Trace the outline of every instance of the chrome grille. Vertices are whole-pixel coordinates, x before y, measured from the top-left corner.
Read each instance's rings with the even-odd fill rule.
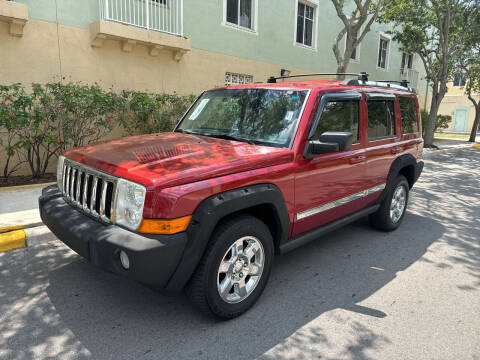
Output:
[[[63,169],[62,182],[62,191],[65,199],[71,204],[85,212],[107,223],[112,223],[114,220],[116,191],[117,187],[117,178],[87,166],[65,158]]]

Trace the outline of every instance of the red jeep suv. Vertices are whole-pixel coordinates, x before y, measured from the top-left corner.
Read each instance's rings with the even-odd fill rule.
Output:
[[[269,82],[219,88],[204,92],[187,111],[173,132],[134,136],[68,150],[58,161],[58,184],[45,188],[39,200],[41,219],[62,242],[95,265],[155,287],[170,290],[184,289],[196,307],[221,319],[234,318],[249,309],[259,298],[269,278],[275,255],[290,251],[348,223],[368,215],[374,227],[387,231],[395,230],[403,220],[410,190],[421,173],[423,144],[417,98],[413,90],[393,83],[367,81],[364,74],[357,80],[333,81],[287,81],[279,83],[272,77]]]

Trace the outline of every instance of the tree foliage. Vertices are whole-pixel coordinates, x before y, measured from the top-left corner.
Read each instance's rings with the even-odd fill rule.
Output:
[[[387,10],[392,0],[354,0],[354,8],[349,12],[346,0],[331,0],[335,8],[337,15],[342,22],[343,26],[335,38],[332,48],[337,64],[337,73],[346,73],[353,52],[363,40],[366,35],[371,29],[372,24],[376,21],[379,14],[383,11]],[[342,53],[341,49],[341,43],[346,35],[345,47]],[[343,79],[345,76],[338,76],[339,79]]]
[[[447,91],[447,83],[451,78],[455,61],[461,54],[458,44],[464,33],[468,31],[463,20],[463,12],[469,1],[459,0],[392,0],[391,5],[383,11],[380,17],[381,21],[392,23],[394,27],[391,31],[394,40],[399,42],[405,52],[416,54],[420,57],[425,69],[426,77],[432,88],[432,98],[429,116],[425,131],[425,147],[432,145],[438,109]]]
[[[466,78],[465,94],[472,103],[475,109],[475,117],[470,136],[469,141],[474,143],[480,123],[480,101],[475,98],[475,94],[480,96],[480,0],[470,2],[465,8],[463,17],[468,29],[463,35],[459,46],[461,55],[457,59],[455,66],[455,72],[464,74]]]

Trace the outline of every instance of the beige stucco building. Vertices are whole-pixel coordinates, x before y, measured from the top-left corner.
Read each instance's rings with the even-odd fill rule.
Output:
[[[450,115],[452,118],[450,125],[447,129],[442,130],[442,132],[448,132],[466,134],[471,132],[475,117],[475,109],[473,104],[465,94],[465,79],[455,79],[455,87],[453,82],[448,83],[448,91],[443,100],[439,109],[439,114],[446,115]],[[480,101],[480,94],[472,95],[476,101]]]

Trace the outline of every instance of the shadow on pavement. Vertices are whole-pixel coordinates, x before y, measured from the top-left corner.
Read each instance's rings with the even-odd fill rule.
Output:
[[[304,325],[330,309],[342,308],[369,316],[380,317],[388,316],[387,309],[370,309],[356,304],[374,293],[394,278],[396,273],[405,269],[424,254],[428,246],[442,235],[444,230],[442,225],[426,217],[408,214],[403,227],[393,235],[372,230],[366,221],[361,221],[292,253],[277,259],[269,285],[257,305],[245,315],[235,320],[222,323],[216,322],[198,313],[181,294],[160,294],[129,280],[97,270],[84,260],[74,261],[51,272],[49,278],[48,296],[62,320],[75,337],[96,358],[206,358],[253,358],[259,356],[291,335]],[[358,342],[345,350],[360,359],[365,348],[372,348],[388,340],[375,334],[360,324],[354,324],[351,330],[355,332]],[[295,348],[321,342],[328,344],[328,339],[322,335],[322,328],[296,334],[292,341]],[[419,238],[408,229],[412,227],[430,228],[428,237]],[[313,355],[304,352],[305,359]]]
[[[389,308],[370,308],[358,304],[395,279],[397,273],[406,269],[416,261],[427,261],[443,268],[461,262],[477,282],[480,277],[478,237],[480,230],[478,219],[480,191],[477,163],[471,161],[472,154],[466,152],[462,158],[440,157],[441,162],[428,162],[424,178],[414,190],[410,209],[401,227],[393,233],[378,232],[370,228],[366,220],[359,221],[284,256],[277,258],[269,284],[256,306],[240,318],[227,322],[217,322],[198,313],[182,294],[160,294],[132,281],[98,270],[58,242],[50,242],[25,251],[10,253],[8,263],[0,253],[0,358],[10,359],[55,358],[132,359],[174,359],[256,358],[327,358],[317,349],[326,348],[333,344],[321,327],[309,323],[326,312],[341,308],[369,317],[384,318],[389,316]],[[351,334],[352,342],[343,347],[342,359],[367,359],[366,351],[376,349],[390,343],[390,339],[353,320],[344,324],[343,332]],[[434,243],[453,245],[456,250],[447,261],[436,263],[425,252]],[[449,212],[437,211],[439,205],[452,207]],[[271,349],[285,341],[291,353],[281,347]],[[468,291],[473,285],[469,284],[458,284]]]

